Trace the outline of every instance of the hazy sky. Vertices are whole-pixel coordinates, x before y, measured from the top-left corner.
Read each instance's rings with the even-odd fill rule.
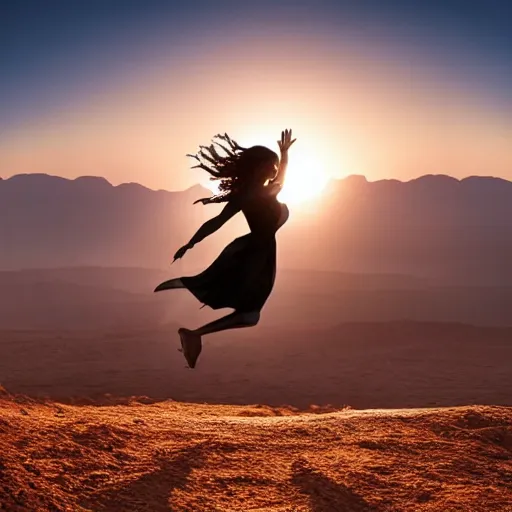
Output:
[[[444,173],[459,177],[476,174],[512,177],[512,1],[377,1],[242,1],[72,0],[8,0],[0,3],[0,177],[27,172],[44,172],[66,176],[102,175],[114,183],[136,181],[153,188],[180,189],[191,185],[201,177],[188,169],[187,154],[219,132],[227,131],[244,146],[259,142],[275,148],[280,129],[292,126],[298,139],[290,165],[321,175],[365,174],[370,180],[385,178],[409,179],[425,173]]]

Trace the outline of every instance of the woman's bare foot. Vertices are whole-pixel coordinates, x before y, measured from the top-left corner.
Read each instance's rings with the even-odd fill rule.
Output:
[[[195,368],[195,364],[201,352],[202,348],[201,336],[197,334],[193,331],[181,327],[178,331],[180,337],[182,349],[184,355],[190,368]]]

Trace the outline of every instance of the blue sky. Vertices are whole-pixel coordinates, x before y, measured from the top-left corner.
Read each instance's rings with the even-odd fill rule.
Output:
[[[512,2],[500,1],[374,1],[349,2],[339,1],[262,1],[253,3],[216,1],[100,0],[5,0],[1,5],[2,30],[0,36],[0,116],[2,128],[7,128],[11,122],[25,121],[38,113],[72,101],[76,95],[86,94],[105,81],[105,77],[152,56],[160,43],[177,52],[186,52],[193,39],[202,37],[201,33],[219,37],[224,26],[249,25],[263,32],[268,23],[287,25],[313,23],[317,30],[323,24],[328,30],[355,33],[392,45],[404,59],[419,59],[425,65],[443,69],[466,82],[473,82],[475,89],[487,93],[493,102],[508,104],[512,101]]]
[[[494,173],[512,178],[505,141],[512,126],[507,120],[512,112],[512,2],[501,1],[325,0],[227,1],[97,0],[5,0],[0,3],[0,172],[4,176],[20,172],[53,172],[71,177],[86,172],[101,174],[114,181],[135,180],[157,187],[183,187],[190,183],[183,173],[183,155],[219,130],[234,130],[247,137],[259,137],[265,132],[273,143],[276,126],[292,121],[300,128],[305,153],[329,152],[339,140],[346,139],[347,167],[339,175],[362,172],[372,177],[410,177],[437,169],[457,175]],[[433,121],[426,118],[430,100],[440,112],[458,96],[462,99],[459,111],[448,116],[466,129],[460,131],[457,156],[447,165],[445,136],[438,128],[447,130],[445,120]],[[226,53],[237,59],[233,66],[248,79],[232,86],[212,75]],[[398,70],[388,98],[378,99],[385,80],[378,70],[381,65],[392,75]],[[266,83],[259,79],[265,68],[251,69],[250,61],[268,62],[273,75]],[[375,71],[375,87],[355,85],[367,68]],[[211,114],[204,114],[208,94],[225,95]],[[296,95],[286,108],[279,109],[283,92],[280,86]],[[401,94],[417,94],[415,108],[401,105]],[[264,102],[270,104],[277,118],[275,127],[269,125]],[[433,137],[428,123],[436,123],[437,141],[428,148],[423,141]],[[354,73],[360,61],[360,76],[344,74],[343,62],[349,62]],[[119,125],[93,139],[96,125],[107,131],[114,117]],[[472,155],[460,156],[477,141],[479,161]],[[327,150],[321,147],[324,131],[331,132]],[[406,115],[417,125],[412,129],[402,126]],[[122,131],[126,122],[133,124],[133,137]],[[84,150],[92,159],[78,168]],[[366,122],[367,100],[371,100],[371,121]],[[247,116],[256,127],[244,132]],[[235,53],[255,50],[246,60]],[[170,111],[166,119],[156,119],[166,107]],[[62,120],[62,112],[75,115],[71,120]],[[69,143],[62,142],[61,135],[70,133]],[[422,165],[426,151],[434,157]],[[106,108],[97,98],[112,100]],[[149,112],[141,119],[137,108]],[[112,138],[108,152],[102,145]],[[96,124],[85,131],[93,116]],[[286,71],[277,79],[279,67]],[[388,129],[387,122],[398,124]]]

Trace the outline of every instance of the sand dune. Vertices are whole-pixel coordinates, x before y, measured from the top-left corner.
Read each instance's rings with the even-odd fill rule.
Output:
[[[314,411],[301,413],[292,409],[261,406],[220,406],[188,404],[175,402],[143,403],[139,400],[115,405],[64,405],[53,402],[44,403],[6,395],[0,401],[0,502],[5,510],[72,511],[312,511],[316,512],[409,511],[504,511],[512,511],[512,409],[504,407],[466,407],[439,409]]]
[[[448,283],[398,274],[353,274],[349,273],[279,268],[276,285],[265,310],[262,322],[277,329],[289,326],[302,330],[317,327],[334,326],[342,322],[375,322],[403,320],[468,323],[484,326],[511,326],[512,286],[453,286]],[[200,304],[192,295],[184,291],[153,294],[155,286],[165,280],[181,274],[177,267],[167,270],[128,268],[75,267],[5,272],[0,271],[0,329],[46,330],[115,329],[132,330],[160,327],[172,320],[186,325],[204,323],[205,311],[199,311]]]
[[[393,322],[379,323],[346,324],[327,330],[272,329],[264,326],[218,334],[206,339],[203,353],[194,371],[187,368],[182,354],[178,352],[177,326],[147,331],[0,331],[0,383],[13,392],[63,401],[71,397],[88,397],[94,399],[106,393],[121,396],[142,395],[160,399],[227,404],[263,403],[275,406],[285,404],[303,408],[313,404],[349,405],[360,409],[377,408],[431,407],[465,405],[512,405],[510,361],[512,356],[512,328],[488,328],[454,324]]]

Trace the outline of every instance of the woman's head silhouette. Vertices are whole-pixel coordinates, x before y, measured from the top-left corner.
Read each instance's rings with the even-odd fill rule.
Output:
[[[275,152],[264,146],[253,146],[249,148],[242,148],[226,134],[214,136],[214,142],[209,146],[200,146],[200,151],[195,155],[186,155],[196,159],[199,163],[193,168],[201,168],[205,170],[211,175],[210,179],[220,181],[218,194],[212,197],[200,199],[194,203],[200,202],[204,204],[226,202],[234,194],[242,194],[264,185],[275,177],[279,163],[279,157]]]

